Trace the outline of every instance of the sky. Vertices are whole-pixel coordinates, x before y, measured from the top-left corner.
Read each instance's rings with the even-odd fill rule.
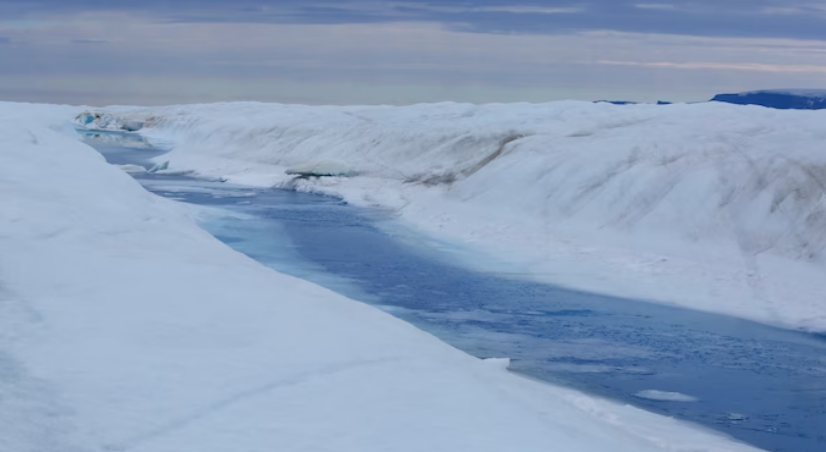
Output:
[[[826,0],[589,0],[443,0],[439,1],[303,0],[260,1],[242,0],[0,0],[0,100],[95,105],[121,104],[146,105],[245,100],[314,104],[403,104],[445,101],[476,102],[539,102],[563,99],[657,101],[699,101],[719,93],[774,88],[826,88]]]

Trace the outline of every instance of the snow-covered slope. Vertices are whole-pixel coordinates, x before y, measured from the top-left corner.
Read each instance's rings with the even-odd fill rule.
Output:
[[[665,418],[517,377],[502,370],[501,362],[479,361],[384,313],[298,279],[278,274],[232,251],[197,227],[175,203],[151,195],[118,168],[106,164],[94,150],[46,126],[61,125],[71,108],[0,104],[0,297],[0,450],[17,452],[170,451],[467,451],[746,451],[752,449]]]
[[[729,103],[743,105],[757,105],[779,109],[790,109],[819,110],[826,109],[826,90],[798,90],[765,90],[731,94],[720,94],[715,96],[712,101]]]
[[[451,103],[402,107],[315,107],[244,103],[108,110],[119,119],[145,123],[142,134],[179,145],[169,157],[173,169],[190,169],[253,184],[287,184],[284,168],[321,160],[339,161],[358,177],[289,182],[299,188],[341,194],[352,202],[396,207],[400,216],[428,231],[466,241],[517,266],[506,270],[576,288],[684,305],[792,327],[826,330],[824,249],[826,245],[826,127],[826,112],[781,111],[716,103],[684,105],[617,105],[557,101],[549,104],[473,105]]]

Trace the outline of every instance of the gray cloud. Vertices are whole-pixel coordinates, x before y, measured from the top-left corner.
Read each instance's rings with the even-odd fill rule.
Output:
[[[554,34],[593,30],[611,30],[627,32],[676,34],[699,36],[758,37],[826,39],[826,5],[816,0],[548,0],[526,0],[511,2],[500,0],[393,0],[389,1],[367,0],[238,0],[231,2],[220,0],[180,0],[172,3],[165,0],[123,1],[80,0],[71,2],[48,0],[21,3],[13,0],[0,0],[0,17],[22,17],[40,13],[75,12],[109,10],[135,11],[155,14],[159,21],[187,22],[340,24],[415,21],[440,23],[456,29],[481,33],[517,33]]]
[[[0,36],[0,45],[6,44],[10,44],[11,43],[11,39],[7,37]]]
[[[97,39],[74,39],[70,41],[70,42],[74,44],[89,44],[93,45],[98,44],[104,44],[108,42],[109,41]]]
[[[669,2],[647,0],[643,3],[617,0],[523,2],[507,5],[501,1],[475,0],[466,2],[341,0],[337,1],[222,2],[181,0],[172,7],[158,0],[124,3],[115,0],[66,2],[42,0],[38,3],[0,0],[0,33],[10,45],[0,45],[5,90],[0,98],[71,101],[77,103],[171,103],[243,99],[313,103],[402,103],[445,100],[492,101],[617,98],[632,100],[702,100],[721,92],[777,87],[814,87],[826,85],[826,58],[817,8],[788,1],[781,6],[777,0]],[[763,33],[762,23],[772,18],[774,31]],[[813,36],[814,42],[776,38],[787,37]],[[790,33],[791,24],[798,26],[797,34]]]

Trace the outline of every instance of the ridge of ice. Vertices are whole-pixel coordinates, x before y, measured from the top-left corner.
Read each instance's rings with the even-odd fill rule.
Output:
[[[319,161],[314,161],[290,167],[285,170],[285,174],[303,177],[308,177],[312,176],[319,177],[333,177],[331,176],[348,177],[354,176],[358,173],[344,164],[333,160],[323,160]]]

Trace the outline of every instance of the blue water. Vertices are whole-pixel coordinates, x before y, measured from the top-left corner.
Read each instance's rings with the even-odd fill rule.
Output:
[[[230,246],[275,269],[319,283],[348,296],[375,305],[478,357],[511,357],[511,370],[607,397],[660,413],[702,424],[770,451],[815,452],[826,451],[826,340],[819,336],[774,328],[742,320],[637,301],[573,291],[468,269],[456,264],[427,238],[388,232],[394,221],[381,212],[356,208],[334,198],[283,190],[264,190],[178,177],[146,175],[138,178],[150,191],[189,203],[221,207],[238,215],[220,215],[204,222],[205,228]],[[159,150],[130,149],[110,145],[97,147],[111,162],[136,163],[159,154]],[[678,392],[697,398],[696,403],[656,401],[634,396],[643,389]]]

